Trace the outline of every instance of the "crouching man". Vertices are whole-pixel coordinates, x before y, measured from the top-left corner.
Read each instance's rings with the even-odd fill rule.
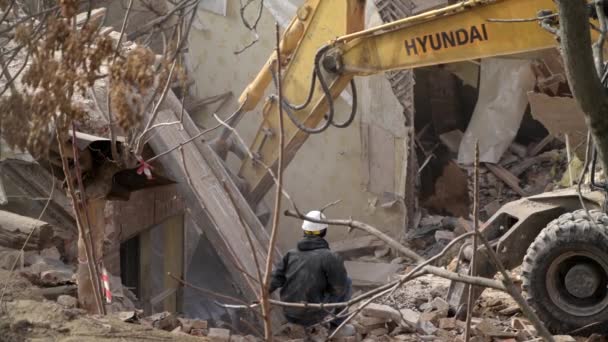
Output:
[[[297,303],[336,303],[348,301],[352,294],[352,284],[344,265],[342,258],[330,250],[328,242],[324,238],[327,232],[328,224],[316,223],[304,220],[302,226],[304,234],[302,240],[298,242],[297,248],[287,252],[273,272],[269,292],[273,293],[276,289],[281,288],[280,297],[282,301]],[[307,327],[322,322],[328,314],[328,309],[283,307],[284,315],[289,322]],[[312,211],[305,215],[314,220],[325,220],[325,215],[319,211]],[[344,319],[335,319],[330,323],[334,327],[338,326]],[[336,314],[340,310],[335,310]]]

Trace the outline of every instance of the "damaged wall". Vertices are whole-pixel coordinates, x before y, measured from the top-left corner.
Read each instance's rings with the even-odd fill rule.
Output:
[[[384,193],[402,194],[404,190],[401,167],[404,152],[405,136],[403,109],[392,93],[389,83],[384,75],[379,75],[366,79],[358,79],[358,88],[361,93],[359,107],[359,116],[351,126],[345,129],[331,129],[324,133],[310,137],[287,168],[285,175],[286,188],[303,211],[317,208],[340,198],[343,203],[327,211],[330,217],[352,217],[378,226],[396,235],[403,230],[403,215],[402,204],[386,199],[392,196]],[[230,0],[227,7],[227,17],[205,11],[199,11],[198,18],[190,37],[189,61],[191,74],[196,80],[195,93],[199,99],[231,91],[238,95],[255,76],[274,48],[274,19],[270,11],[264,9],[258,29],[260,41],[242,54],[236,56],[234,52],[250,42],[253,35],[242,25],[239,13],[239,1]],[[300,235],[300,222],[283,217],[279,242],[281,249],[291,248]],[[251,141],[259,125],[261,113],[257,111],[246,114],[237,128],[246,141]],[[215,108],[211,107],[196,114],[194,119],[206,127],[215,124],[210,117]],[[346,115],[351,109],[343,96],[335,102],[338,115]],[[236,98],[232,98],[229,103],[218,111],[223,116],[229,115],[237,106]],[[344,229],[335,228],[329,232],[329,240],[342,239],[347,235]],[[368,3],[368,17],[376,15],[372,25],[380,23],[373,2]],[[390,151],[390,153],[379,153],[370,158],[369,150]],[[270,195],[264,200],[270,208],[274,196]],[[236,168],[240,164],[231,159],[230,166]],[[395,204],[387,208],[381,208],[382,203]]]

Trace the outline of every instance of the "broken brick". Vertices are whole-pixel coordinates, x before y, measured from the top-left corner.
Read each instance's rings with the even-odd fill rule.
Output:
[[[207,321],[199,320],[193,320],[189,323],[191,323],[191,328],[196,329],[207,329],[208,327],[208,323]]]
[[[393,320],[395,317],[399,317],[399,313],[394,309],[390,306],[386,305],[371,303],[365,307],[362,311],[363,315],[370,317],[373,317],[385,319],[387,321]]]
[[[420,314],[410,309],[405,308],[400,310],[399,309],[400,316],[398,321],[404,321],[402,323],[408,326],[415,327],[418,322],[420,318]]]
[[[431,302],[431,306],[436,310],[441,311],[446,311],[446,313],[449,309],[449,304],[443,299],[439,297],[437,297]]]
[[[449,330],[453,330],[457,328],[456,321],[454,318],[441,318],[439,321],[439,328],[442,329]]]
[[[230,330],[217,328],[210,328],[207,336],[211,342],[229,342],[231,334]]]
[[[557,336],[553,336],[556,342],[576,342],[576,341],[572,336],[566,335],[555,335]]]
[[[389,334],[388,333],[388,329],[384,328],[377,328],[379,329],[375,329],[370,332],[370,335],[373,336],[377,337],[385,335]]]
[[[417,331],[422,334],[427,335],[434,335],[437,330],[436,326],[434,324],[429,321],[420,320],[417,325]]]
[[[357,319],[357,322],[361,325],[365,327],[367,327],[379,325],[383,325],[391,319],[387,319],[379,317],[371,317],[363,315],[359,315]]]

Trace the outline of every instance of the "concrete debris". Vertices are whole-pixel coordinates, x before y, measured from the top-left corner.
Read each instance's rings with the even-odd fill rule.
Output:
[[[210,341],[258,342],[262,340],[250,335],[245,336],[229,330],[222,323],[179,317],[175,313],[163,312],[141,318],[141,311],[134,310],[112,313],[105,317],[87,316],[86,320],[80,319],[84,311],[76,308],[76,297],[60,295],[55,302],[50,301],[38,302],[30,300],[12,300],[7,302],[8,322],[7,328],[13,334],[15,330],[21,334],[31,334],[46,326],[51,326],[44,333],[80,336],[94,331],[104,336],[118,332],[132,331],[149,336],[159,336],[158,334],[171,334],[164,340],[188,341],[203,338]],[[418,278],[396,292],[394,302],[372,303],[360,312],[332,341],[341,342],[373,341],[458,341],[464,331],[465,323],[452,317],[448,317],[445,288],[446,280],[427,275]],[[509,319],[499,312],[515,312],[515,303],[505,294],[495,291],[487,290],[477,307],[486,309],[482,312],[477,310],[473,319],[473,331],[475,335],[470,341],[498,341],[507,342],[530,340],[537,338],[536,333],[527,320],[517,317]],[[330,331],[323,327],[317,327],[306,329],[298,325],[286,324],[276,331],[276,341],[326,341]],[[63,322],[87,322],[94,319],[96,328],[83,330],[73,323],[68,325]],[[408,298],[413,303],[416,297],[419,305],[427,311],[422,312],[416,307],[403,307],[411,304],[400,298]],[[575,341],[571,336],[557,336],[556,341]],[[592,337],[586,342],[599,342],[603,340],[598,337]],[[5,336],[4,326],[0,324],[0,336]],[[24,285],[19,285],[20,292],[24,292]],[[408,291],[405,295],[402,291]]]
[[[439,327],[440,329],[449,330],[453,330],[457,328],[456,320],[453,318],[441,318],[439,321]]]
[[[441,318],[446,318],[448,313],[447,310],[443,311],[444,310],[437,310],[433,311],[430,311],[422,313],[419,319],[419,323],[421,321],[427,321],[433,323],[434,325],[438,325]]]
[[[384,328],[379,328],[371,331],[369,335],[370,335],[373,337],[379,337],[385,335],[386,335],[389,333],[388,329]]]
[[[345,264],[347,271],[352,280],[354,287],[365,288],[379,286],[386,283],[390,277],[403,269],[403,265],[396,264],[373,262],[346,261]]]
[[[57,257],[56,250],[51,249],[46,252],[47,257],[37,254],[31,254],[24,258],[24,266],[28,265],[19,272],[33,283],[42,286],[49,287],[73,283],[75,283],[75,276],[73,268],[65,264]]]
[[[288,336],[294,339],[301,338],[305,338],[306,336],[306,332],[304,326],[288,323],[280,327],[281,328],[277,331],[277,335],[284,336]]]
[[[449,304],[443,299],[439,297],[435,297],[431,303],[431,307],[435,310],[440,311],[446,311],[446,313],[449,309]]]
[[[136,311],[123,311],[125,312],[120,312],[116,313],[116,315],[120,320],[124,322],[133,323],[137,321],[138,317],[138,315]]]
[[[501,315],[510,316],[514,315],[520,312],[521,312],[521,310],[518,306],[514,305],[512,306],[510,306],[504,309],[499,311],[499,312]]]
[[[367,316],[363,314],[359,316],[357,321],[363,328],[367,328],[366,330],[367,332],[372,330],[380,326],[382,326],[386,323],[391,320],[391,318],[377,317],[373,317]]]
[[[67,308],[76,308],[78,304],[78,302],[76,298],[72,296],[66,295],[60,295],[57,299],[57,303]]]
[[[208,327],[208,322],[206,321],[196,319],[189,322],[192,329],[207,329]]]
[[[60,260],[61,258],[60,252],[58,251],[57,247],[53,247],[45,249],[39,252],[41,257],[56,260]]]
[[[148,317],[143,318],[141,321],[142,324],[150,326],[159,329],[167,331],[171,331],[175,329],[179,324],[177,317],[173,314],[169,312],[161,312]]]
[[[399,310],[400,317],[402,324],[404,324],[410,327],[415,327],[420,318],[420,313],[419,313],[407,308],[406,308]]]
[[[387,256],[390,255],[391,251],[390,248],[386,247],[382,247],[384,248],[377,249],[375,250],[374,255],[376,258],[382,258]]]
[[[454,232],[443,230],[439,230],[435,232],[435,240],[438,242],[448,242],[454,239],[456,237],[455,236]]]
[[[40,273],[40,281],[44,284],[48,286],[55,286],[63,284],[75,282],[74,275],[74,271],[67,269],[61,270],[51,270],[45,271]]]
[[[399,312],[390,306],[386,305],[371,303],[365,307],[362,311],[362,315],[383,319],[387,322],[396,318],[399,317]]]
[[[213,328],[209,329],[209,333],[207,336],[211,342],[229,342],[230,340],[231,334],[230,330],[217,328]]]
[[[52,246],[60,240],[55,234],[56,228],[46,222],[13,213],[8,211],[0,210],[0,246],[16,249],[33,250],[41,250]]]
[[[484,337],[491,337],[495,336],[494,334],[498,331],[496,325],[489,320],[487,319],[483,319],[482,321],[475,325],[474,329],[477,334]]]
[[[422,334],[425,335],[434,335],[437,331],[438,330],[432,322],[423,320],[420,320],[417,325],[417,331]]]
[[[363,236],[355,238],[339,241],[332,243],[330,247],[332,251],[336,252],[341,256],[346,259],[350,259],[360,257],[360,256],[373,254],[376,248],[380,248],[386,245],[384,243],[374,236]]]

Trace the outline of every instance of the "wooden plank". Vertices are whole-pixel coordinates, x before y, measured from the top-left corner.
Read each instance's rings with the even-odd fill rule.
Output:
[[[182,251],[184,246],[184,219],[183,215],[178,215],[170,218],[163,224],[164,242],[163,250],[164,262],[164,288],[167,290],[173,290],[173,294],[166,297],[163,304],[165,311],[173,312],[177,312],[181,311],[181,284],[167,274],[169,273],[182,280],[184,271],[183,266],[183,255]]]
[[[550,134],[548,134],[548,135],[531,149],[530,150],[528,154],[531,158],[537,155],[550,143],[556,138]]]
[[[257,288],[252,288],[242,270],[253,276],[257,273],[254,262],[249,253],[243,252],[251,250],[244,232],[249,229],[254,237],[254,250],[260,254],[260,260],[264,260],[268,237],[267,233],[215,154],[207,144],[203,143],[201,138],[183,146],[183,159],[179,149],[160,158],[174,180],[179,181],[179,186],[193,218],[202,225],[213,227],[205,232],[236,284],[247,299],[255,301]],[[165,127],[151,138],[150,145],[158,154],[194,137],[199,131],[187,112],[184,112],[184,130],[177,126]],[[156,122],[178,122],[181,103],[173,93],[169,92],[163,108],[159,113]],[[242,218],[245,226],[239,221],[238,216]],[[225,188],[232,193],[229,197]],[[234,205],[230,197],[235,199]]]
[[[516,165],[510,168],[509,170],[513,175],[518,177],[523,173],[529,168],[534,165],[546,161],[556,160],[560,157],[560,153],[557,149],[553,151],[548,151],[537,156],[525,159]]]
[[[485,165],[489,170],[506,184],[510,187],[518,194],[523,197],[526,197],[527,195],[524,191],[519,185],[520,179],[514,175],[510,172],[501,166],[494,164],[487,163],[483,165]]]
[[[151,254],[152,252],[151,235],[150,229],[145,231],[140,233],[139,237],[140,249],[140,273],[139,286],[137,296],[140,298],[143,305],[144,314],[149,316],[152,312],[152,307],[150,303],[151,297],[151,283],[148,276],[151,274]]]
[[[46,222],[5,211],[0,210],[0,246],[11,248],[17,250],[23,248],[26,250],[39,250],[53,246],[54,228]]]
[[[176,186],[163,186],[163,187],[152,188],[154,199],[153,203],[154,209],[154,222],[158,223],[176,215],[180,215],[184,209],[184,204]]]

